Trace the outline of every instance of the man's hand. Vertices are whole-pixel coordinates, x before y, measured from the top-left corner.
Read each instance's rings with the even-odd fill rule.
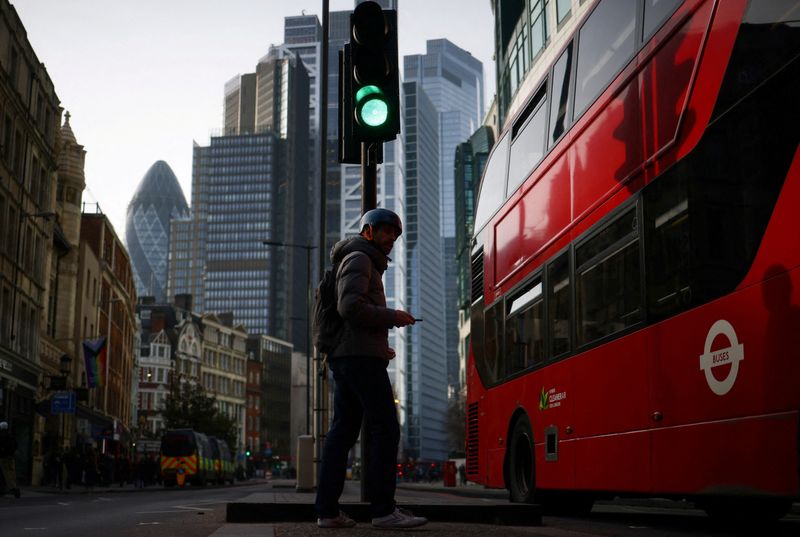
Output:
[[[409,313],[405,311],[401,310],[396,310],[395,313],[394,326],[401,327],[415,324],[415,318]]]
[[[394,359],[396,356],[396,351],[392,348],[390,347],[388,350],[388,357],[390,361]]]

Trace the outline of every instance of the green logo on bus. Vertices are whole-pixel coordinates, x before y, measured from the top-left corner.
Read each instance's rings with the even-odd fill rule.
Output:
[[[543,387],[540,396],[539,405],[539,409],[540,411],[548,409],[549,405],[549,399],[547,390]]]

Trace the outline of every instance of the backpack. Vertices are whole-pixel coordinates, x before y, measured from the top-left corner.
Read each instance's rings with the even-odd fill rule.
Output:
[[[344,321],[337,309],[337,282],[339,268],[344,261],[360,252],[351,252],[339,262],[326,269],[321,280],[315,290],[315,297],[312,321],[312,332],[313,344],[319,352],[327,355],[333,352],[340,342],[344,326]]]

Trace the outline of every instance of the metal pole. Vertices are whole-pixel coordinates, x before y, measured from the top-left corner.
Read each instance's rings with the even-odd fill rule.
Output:
[[[321,64],[318,83],[320,88],[319,110],[320,116],[319,142],[321,147],[320,154],[320,182],[319,245],[319,276],[324,273],[327,260],[326,214],[327,184],[327,147],[328,143],[327,132],[329,64],[328,60],[329,44],[329,0],[322,0],[322,23]],[[324,440],[327,430],[327,415],[328,399],[327,372],[321,355],[315,351],[315,371],[319,373],[313,376],[315,384],[314,425],[314,484],[318,485]]]
[[[311,250],[316,247],[306,246],[307,262],[307,269],[306,324],[307,347],[306,350],[306,434],[311,435],[311,375],[311,335],[310,331],[311,321],[311,297],[312,293],[311,284]]]
[[[361,147],[361,164],[362,214],[377,207],[377,163],[376,144],[362,142]],[[360,498],[361,502],[370,502],[367,490],[366,476],[368,463],[368,453],[366,419],[362,423],[360,435],[361,441],[361,467]]]

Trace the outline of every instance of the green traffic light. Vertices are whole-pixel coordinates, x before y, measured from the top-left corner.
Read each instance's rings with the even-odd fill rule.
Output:
[[[389,108],[384,94],[377,86],[371,85],[360,88],[356,94],[357,118],[360,123],[370,127],[379,127],[387,122],[389,114]]]

